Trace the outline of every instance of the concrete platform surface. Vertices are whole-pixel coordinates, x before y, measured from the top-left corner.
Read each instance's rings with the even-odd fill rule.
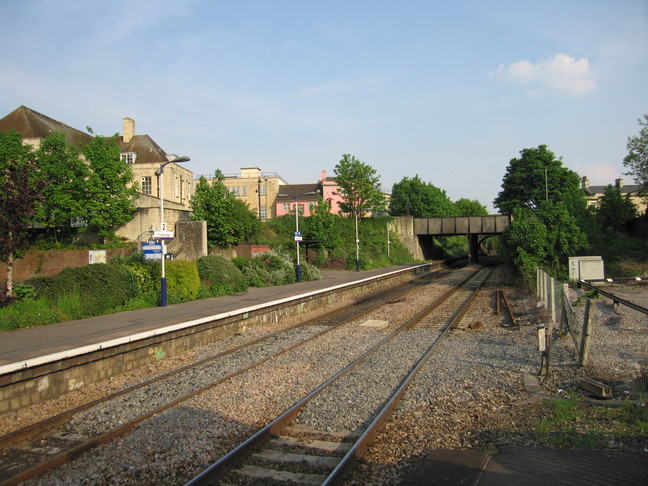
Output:
[[[479,451],[439,450],[433,452],[413,471],[401,482],[398,486],[418,486],[429,485],[448,486],[452,485],[463,486],[573,486],[648,485],[648,454],[612,451],[595,451],[541,448],[505,448],[499,454],[492,456]]]
[[[212,298],[160,307],[142,309],[117,313],[0,333],[0,366],[24,362],[45,356],[94,345],[112,340],[194,320],[264,305],[279,300],[302,296],[306,294],[353,283],[380,275],[408,269],[417,265],[397,265],[390,267],[358,272],[348,271],[324,271],[322,280],[308,281],[282,286],[259,288],[250,288],[246,291],[238,294]]]

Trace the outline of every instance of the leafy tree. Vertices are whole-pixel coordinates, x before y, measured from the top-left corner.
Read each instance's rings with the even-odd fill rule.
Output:
[[[586,235],[580,230],[575,217],[569,212],[565,203],[541,202],[538,208],[534,210],[527,207],[518,207],[514,209],[513,216],[511,223],[502,236],[502,246],[500,250],[503,259],[517,268],[525,279],[531,282],[535,277],[535,267],[541,267],[557,275],[564,275],[569,256],[574,254],[579,250],[588,247]]]
[[[343,200],[340,204],[341,211],[352,216],[357,212],[363,209],[369,208],[374,209],[381,209],[384,205],[384,198],[379,181],[380,177],[377,175],[377,171],[370,166],[358,160],[353,156],[348,154],[344,154],[339,162],[335,167],[336,180],[340,188],[339,194]]]
[[[235,195],[229,192],[224,184],[224,176],[220,170],[216,170],[214,178],[211,184],[202,176],[196,186],[194,195],[191,201],[191,207],[194,214],[194,220],[206,220],[207,226],[208,240],[210,244],[226,247],[240,243],[258,232],[261,225],[256,216],[243,201],[238,200]]]
[[[31,146],[23,145],[23,135],[11,130],[7,132],[0,131],[0,194],[0,261],[7,262],[7,275],[6,292],[8,296],[12,296],[13,278],[13,263],[18,251],[28,248],[28,229],[35,216],[45,183],[40,175]]]
[[[330,250],[340,245],[343,241],[342,230],[341,226],[338,224],[340,216],[332,213],[330,203],[326,201],[320,196],[318,204],[314,208],[311,216],[303,220],[304,233],[308,239],[322,241],[322,246]]]
[[[584,210],[586,204],[580,189],[580,178],[576,173],[562,166],[561,160],[556,158],[553,152],[548,149],[546,145],[541,145],[536,148],[522,149],[520,158],[511,159],[505,175],[503,179],[502,190],[494,201],[494,205],[504,214],[512,214],[516,207],[527,208],[533,210],[537,209],[542,202],[565,202],[571,210]]]
[[[488,212],[485,206],[481,204],[478,200],[470,200],[466,198],[462,198],[454,202],[455,205],[457,216],[487,216]]]
[[[409,215],[416,217],[431,217],[454,216],[458,215],[457,208],[449,198],[444,190],[440,189],[428,182],[423,182],[417,174],[414,178],[405,177],[399,182],[393,185],[391,197],[391,209],[390,214],[394,216]]]
[[[637,119],[641,128],[638,136],[629,137],[627,144],[628,154],[624,159],[624,165],[630,169],[627,174],[632,176],[641,186],[641,193],[648,196],[648,114],[644,114],[643,119]]]
[[[60,133],[55,133],[44,139],[36,153],[39,167],[43,178],[49,182],[43,193],[43,203],[39,210],[38,217],[39,222],[50,228],[69,228],[73,219],[86,217],[85,210],[89,193],[85,185],[89,175],[89,167],[79,157],[79,153],[74,149],[66,144],[64,135]]]
[[[130,221],[136,209],[135,201],[139,195],[139,187],[134,181],[134,175],[128,163],[120,159],[120,149],[116,139],[96,136],[83,149],[83,154],[89,166],[89,175],[85,184],[87,197],[84,202],[85,208],[84,216],[89,228],[97,230],[101,236],[110,236],[109,229],[125,224]]]
[[[610,185],[609,184],[600,200],[600,205],[595,211],[596,217],[604,233],[619,233],[628,221],[636,217],[638,212],[636,206],[628,196],[623,197],[619,188]]]

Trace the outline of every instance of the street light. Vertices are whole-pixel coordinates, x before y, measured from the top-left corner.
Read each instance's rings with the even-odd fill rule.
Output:
[[[187,156],[180,157],[177,157],[167,162],[160,165],[159,170],[155,171],[158,178],[158,182],[160,201],[160,232],[167,232],[166,222],[164,220],[164,192],[163,179],[164,167],[169,164],[186,162],[191,159]],[[164,242],[164,238],[160,238],[159,240],[162,247],[161,262],[161,306],[167,306],[167,288],[165,274],[165,262],[166,246]]]
[[[370,208],[358,208],[354,210],[355,218],[355,226],[356,248],[356,271],[359,272],[360,270],[359,247],[359,243],[358,220],[358,213],[361,211],[366,211]]]
[[[297,258],[296,271],[296,278],[297,282],[301,282],[301,270],[300,261],[299,242],[302,236],[298,236],[299,232],[299,228],[298,213],[299,213],[298,202],[300,197],[308,195],[315,195],[315,192],[308,192],[295,196],[281,193],[276,195],[279,197],[292,197],[295,201],[295,220],[296,224],[295,237]]]

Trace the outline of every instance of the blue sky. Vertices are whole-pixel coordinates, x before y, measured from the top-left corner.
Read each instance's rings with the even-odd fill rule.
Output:
[[[322,169],[332,176],[342,154],[350,154],[375,168],[386,191],[403,178],[417,175],[447,192],[450,199],[477,199],[489,208],[500,190],[507,165],[522,149],[545,144],[569,167],[595,184],[608,184],[623,175],[627,138],[639,134],[638,118],[648,111],[648,2],[644,0],[531,1],[309,0],[111,0],[0,0],[0,117],[24,105],[79,129],[91,126],[96,134],[111,135],[122,130],[122,117],[136,120],[136,134],[148,134],[167,152],[192,157],[187,165],[195,174],[236,173],[242,167],[258,167],[265,172],[275,172],[292,184],[316,182]]]

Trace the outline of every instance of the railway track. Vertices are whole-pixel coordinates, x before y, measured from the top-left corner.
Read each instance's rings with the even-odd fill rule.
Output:
[[[211,484],[279,484],[322,485],[339,484],[378,433],[421,368],[453,325],[459,321],[477,293],[493,269],[479,269],[458,285],[448,290],[403,323],[383,339],[282,413],[189,482],[187,486]],[[374,371],[372,359],[381,353],[387,357],[375,360],[383,364],[379,372]],[[385,370],[384,366],[395,354],[406,355],[406,359],[394,360],[394,365]],[[339,389],[355,390],[353,400],[349,400],[348,391],[341,395]],[[381,388],[382,393],[372,393]]]
[[[451,272],[439,272],[382,292],[341,309],[270,334],[138,384],[38,423],[16,431],[0,438],[0,448],[2,452],[0,459],[0,473],[5,478],[0,485],[17,484],[67,463],[98,445],[109,442],[127,433],[144,421],[201,393],[275,358],[340,326],[390,303],[397,302],[417,287],[448,276]],[[216,376],[211,374],[207,383],[203,384],[191,377],[191,373],[208,366],[218,368],[221,361],[234,359],[237,355],[239,360],[245,364],[238,367],[235,371]],[[79,423],[90,424],[97,422],[92,418],[104,414],[102,408],[108,403],[116,401],[122,403],[123,414],[114,417],[114,425],[101,428],[85,427],[81,432],[77,431]],[[165,396],[151,402],[149,398],[156,395],[159,388],[173,389],[173,400]],[[303,333],[294,344],[284,345],[284,337],[290,333]],[[128,404],[140,400],[147,396],[148,405],[144,411]],[[185,390],[189,381],[191,391]],[[256,356],[251,363],[250,356]],[[133,413],[126,413],[133,408]]]

